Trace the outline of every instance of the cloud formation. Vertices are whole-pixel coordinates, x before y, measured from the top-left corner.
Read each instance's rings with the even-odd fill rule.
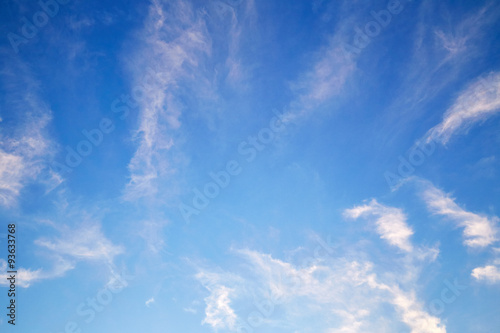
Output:
[[[124,249],[120,246],[115,245],[102,234],[99,226],[94,224],[81,227],[81,228],[73,230],[67,230],[63,231],[63,237],[50,240],[46,238],[41,238],[35,241],[35,244],[51,251],[60,256],[68,256],[75,259],[84,260],[99,260],[108,262],[112,262],[115,256],[123,253]]]
[[[323,47],[316,58],[312,60],[312,65],[291,84],[291,89],[295,97],[290,103],[284,117],[284,122],[291,122],[301,118],[309,114],[322,104],[341,93],[347,80],[356,68],[355,62],[346,56],[340,45],[340,37],[335,35],[330,38],[326,46]]]
[[[11,114],[9,122],[3,120],[0,114],[0,157],[0,206],[11,207],[15,205],[22,189],[29,183],[37,180],[41,183],[45,183],[49,189],[61,184],[62,178],[47,167],[49,162],[53,157],[57,149],[55,145],[50,138],[47,129],[52,119],[52,113],[49,107],[39,96],[39,83],[33,79],[27,67],[19,61],[12,60],[6,62],[0,73],[0,81],[6,92],[7,98],[1,103]]]
[[[127,65],[132,74],[132,97],[137,100],[139,111],[138,128],[134,136],[138,146],[129,164],[130,180],[126,187],[125,198],[131,200],[142,197],[153,195],[157,192],[158,180],[175,172],[175,167],[171,160],[171,150],[175,143],[175,133],[181,125],[182,105],[176,94],[186,81],[194,80],[199,76],[198,67],[203,57],[211,53],[211,43],[206,26],[201,14],[195,11],[189,3],[182,1],[167,2],[156,0],[149,6],[149,12],[142,29],[137,35],[137,43],[134,47],[135,53],[131,56],[127,55]]]
[[[202,324],[210,325],[216,331],[221,329],[230,330],[234,330],[238,319],[237,315],[231,305],[231,298],[235,295],[235,290],[227,285],[235,282],[234,277],[230,274],[223,276],[221,274],[205,270],[200,270],[196,275],[196,279],[202,283],[205,288],[209,291],[210,295],[204,299],[206,305],[205,310],[205,317]]]
[[[47,250],[53,265],[49,268],[28,269],[24,268],[18,268],[17,278],[19,286],[26,288],[36,282],[43,280],[58,278],[64,276],[66,272],[75,268],[77,262],[83,260],[104,262],[112,275],[114,274],[113,263],[114,257],[124,252],[123,247],[115,245],[103,235],[98,224],[77,229],[63,229],[61,238],[42,238],[35,240],[34,244]],[[0,262],[0,285],[7,285],[7,263],[3,258]]]
[[[490,283],[496,283],[500,282],[500,270],[497,266],[491,265],[487,265],[487,266],[475,268],[472,272],[471,274],[476,280],[480,281],[484,281]]]
[[[246,269],[238,274],[234,272],[213,273],[207,270],[197,276],[200,281],[212,281],[216,287],[211,289],[211,295],[205,299],[207,306],[205,322],[212,323],[212,327],[227,328],[236,323],[234,329],[243,329],[248,326],[271,327],[292,331],[300,328],[301,322],[306,321],[310,323],[310,331],[347,332],[373,331],[373,327],[379,327],[382,332],[388,321],[399,321],[407,325],[413,333],[446,333],[446,328],[438,318],[426,312],[421,301],[417,299],[415,291],[411,289],[405,290],[394,282],[384,283],[374,271],[373,263],[341,258],[330,258],[326,261],[316,260],[305,266],[298,266],[292,263],[274,258],[270,255],[255,251],[244,249],[235,251],[242,259],[242,265]],[[398,315],[388,314],[381,310],[383,304],[391,304]],[[260,314],[244,305],[253,303]],[[317,321],[310,321],[320,315],[325,320]]]
[[[442,122],[430,129],[425,137],[425,142],[435,141],[443,144],[447,144],[451,137],[457,134],[464,132],[476,124],[496,114],[500,111],[500,72],[494,72],[483,78],[479,78],[462,91],[453,104],[444,114]]]
[[[20,268],[17,270],[16,281],[17,285],[21,287],[26,288],[30,287],[33,283],[38,282],[42,280],[58,278],[64,276],[65,273],[75,267],[73,263],[60,257],[59,257],[50,269],[48,270],[40,268],[35,270],[30,269]],[[10,284],[8,280],[10,274],[7,273],[7,263],[4,259],[0,259],[0,285],[8,286]]]
[[[401,209],[385,206],[380,204],[374,199],[368,204],[355,207],[344,211],[344,217],[354,219],[361,217],[375,216],[376,218],[377,234],[391,245],[395,246],[404,251],[410,252],[414,249],[409,238],[413,235],[413,231],[406,223],[407,218]]]
[[[205,318],[202,322],[211,326],[215,329],[226,329],[233,330],[236,323],[236,315],[230,305],[230,295],[232,290],[223,286],[210,290],[211,294],[205,300],[206,303]]]
[[[485,247],[490,245],[497,241],[497,231],[496,226],[498,222],[498,217],[491,218],[473,213],[465,210],[456,204],[454,199],[440,190],[436,188],[431,184],[427,184],[426,188],[423,192],[422,196],[427,205],[428,209],[435,214],[444,216],[456,222],[457,226],[463,228],[464,244],[469,247]]]

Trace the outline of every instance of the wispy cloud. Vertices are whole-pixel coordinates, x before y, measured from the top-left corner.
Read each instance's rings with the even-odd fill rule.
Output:
[[[287,111],[284,116],[284,121],[290,122],[301,118],[309,114],[322,104],[334,97],[340,95],[347,80],[356,68],[355,63],[351,58],[346,57],[344,52],[341,47],[341,42],[339,34],[330,37],[326,45],[320,50],[312,61],[310,68],[300,75],[298,79],[291,83],[291,89],[295,96],[289,105]]]
[[[61,234],[61,238],[53,237],[45,237],[35,240],[35,244],[46,251],[46,255],[50,260],[52,266],[33,269],[19,268],[17,276],[20,287],[28,287],[34,283],[43,280],[59,278],[65,275],[66,272],[75,268],[78,261],[91,261],[104,263],[109,270],[111,276],[115,276],[114,269],[114,257],[123,253],[125,248],[115,245],[103,235],[99,225],[95,224],[89,225],[74,229],[65,227],[58,227],[53,224],[48,224]],[[7,275],[7,266],[5,260],[0,260],[0,284],[4,286]]]
[[[234,310],[231,306],[231,298],[234,296],[235,290],[225,285],[234,283],[234,277],[230,274],[223,276],[221,274],[206,270],[202,270],[195,276],[211,294],[204,299],[206,305],[205,312],[205,317],[202,323],[209,325],[215,330],[223,329],[234,330],[238,318]]]
[[[487,27],[498,19],[498,11],[494,2],[489,2],[468,15],[461,20],[452,25],[449,24],[437,27],[431,27],[435,37],[435,46],[438,51],[443,50],[446,54],[440,65],[451,60],[455,60],[466,61],[475,56],[484,45],[482,45],[482,39],[487,33]],[[446,23],[451,23],[451,13],[445,13],[444,16]]]
[[[28,183],[36,181],[46,185],[49,189],[58,185],[62,180],[60,176],[47,167],[57,150],[56,146],[50,138],[47,129],[52,119],[52,113],[49,106],[39,97],[39,83],[34,80],[27,66],[17,60],[11,60],[1,69],[0,76],[1,83],[5,91],[6,98],[2,103],[3,108],[9,111],[9,116],[7,121],[4,114],[0,114],[1,121],[0,126],[1,130],[0,135],[0,205],[10,207],[16,203],[21,191]]]
[[[441,4],[434,1],[426,0],[413,4],[417,6],[415,14],[417,21],[412,33],[407,36],[413,41],[413,47],[409,54],[407,65],[401,68],[404,77],[398,85],[395,99],[389,108],[388,119],[385,129],[388,141],[396,137],[394,132],[406,132],[408,124],[420,120],[429,109],[429,103],[439,96],[452,84],[456,84],[461,75],[470,70],[474,61],[488,53],[488,43],[485,37],[490,35],[489,27],[498,20],[499,11],[497,3],[491,2],[486,5],[478,4],[479,8],[464,15],[457,15],[455,8],[442,10]]]
[[[198,70],[202,58],[211,53],[211,42],[201,13],[196,12],[189,3],[182,1],[165,2],[158,0],[151,4],[144,26],[137,36],[132,54],[127,54],[127,64],[132,74],[132,94],[138,93],[139,113],[138,128],[135,134],[135,140],[138,146],[129,164],[130,180],[126,188],[125,198],[130,199],[153,195],[157,192],[158,179],[175,172],[175,167],[170,159],[171,150],[175,143],[175,132],[181,125],[182,104],[177,95],[185,82],[199,77]]]
[[[127,70],[131,75],[131,84],[132,96],[137,102],[139,111],[137,128],[132,138],[138,147],[129,163],[130,179],[126,187],[124,196],[126,200],[154,196],[163,182],[169,182],[170,192],[175,192],[176,188],[172,181],[174,176],[179,176],[181,167],[186,164],[188,159],[182,151],[181,145],[185,140],[186,133],[183,129],[183,118],[194,116],[204,119],[211,117],[193,107],[188,110],[188,101],[193,101],[195,95],[197,105],[213,105],[215,101],[220,102],[219,87],[224,80],[232,87],[241,82],[249,75],[240,57],[241,48],[240,43],[244,29],[253,23],[256,14],[253,0],[229,3],[220,1],[197,4],[178,0],[174,1],[154,0],[148,8],[148,14],[141,29],[135,33],[134,44],[128,46],[123,56]]]
[[[431,129],[426,135],[425,140],[428,142],[432,140],[445,144],[449,141],[452,136],[468,129],[475,124],[484,120],[492,116],[500,111],[500,72],[494,72],[484,78],[477,79],[464,90],[458,97],[450,108],[444,113],[443,121]]]
[[[115,245],[102,234],[99,224],[85,225],[77,229],[64,229],[62,232],[62,237],[50,239],[46,238],[36,239],[35,244],[39,246],[47,249],[60,256],[67,256],[74,259],[83,260],[94,260],[103,261],[111,263],[116,256],[124,252],[123,247]]]
[[[35,270],[30,269],[20,268],[17,271],[16,278],[17,284],[21,287],[26,288],[30,287],[33,283],[48,279],[52,279],[64,276],[67,271],[74,269],[74,264],[70,261],[64,259],[59,256],[53,265],[49,270],[40,268]],[[7,263],[4,259],[0,259],[0,285],[7,285],[11,283],[7,280],[10,275],[7,268]]]
[[[152,303],[156,302],[155,301],[154,297],[152,297],[146,301],[145,304],[148,308]]]
[[[497,217],[490,218],[467,211],[456,204],[455,200],[431,184],[426,184],[426,188],[422,195],[429,209],[435,214],[444,216],[456,222],[457,226],[464,228],[463,234],[464,238],[464,244],[470,247],[485,247],[492,244],[497,241],[497,233],[496,226],[499,222]]]
[[[341,258],[332,258],[326,262],[317,260],[304,267],[299,267],[290,262],[277,259],[268,254],[245,249],[235,251],[243,259],[242,264],[245,270],[239,273],[220,272],[209,278],[218,287],[212,289],[211,297],[205,299],[212,309],[224,309],[222,317],[243,327],[242,321],[249,315],[240,309],[248,309],[248,302],[258,307],[262,313],[262,324],[271,327],[301,331],[301,321],[310,321],[309,315],[316,316],[323,314],[324,321],[316,321],[310,326],[311,331],[340,332],[355,332],[371,330],[375,327],[380,327],[381,333],[388,320],[400,321],[406,324],[413,333],[445,333],[446,329],[439,319],[427,313],[413,290],[406,291],[393,282],[387,283],[381,282],[371,263]],[[398,314],[396,318],[380,309],[383,303],[392,304]],[[214,310],[207,313],[205,321],[212,320],[211,313],[220,313]],[[274,309],[279,306],[280,310],[275,313]],[[221,323],[222,319],[218,320],[213,323]],[[233,308],[228,308],[230,304],[234,304]],[[383,321],[376,318],[385,318]]]
[[[211,294],[205,300],[206,303],[205,318],[202,322],[211,326],[215,329],[227,329],[232,330],[235,328],[236,320],[236,315],[230,304],[230,295],[232,290],[223,286],[221,286],[210,290]]]
[[[392,302],[402,317],[402,321],[408,325],[411,329],[411,333],[446,333],[446,326],[441,323],[440,319],[431,315],[424,310],[422,304],[417,300],[414,292],[407,293],[403,292],[397,288],[393,288],[392,290],[393,297]]]
[[[144,240],[148,249],[151,253],[156,254],[160,253],[164,249],[165,245],[165,240],[163,232],[164,227],[168,224],[168,221],[162,220],[146,220],[148,221],[143,221],[140,225],[138,233]]]
[[[237,86],[246,85],[245,81],[250,78],[250,69],[246,67],[241,56],[241,43],[243,35],[250,29],[255,29],[254,25],[257,15],[254,0],[247,0],[234,2],[216,1],[208,2],[207,6],[209,21],[211,24],[211,28],[216,30],[213,34],[225,37],[221,42],[220,37],[214,39],[213,49],[217,52],[227,49],[227,55],[224,55],[225,60],[223,60],[225,73],[221,73],[224,78],[232,87]]]
[[[381,238],[385,240],[390,244],[397,247],[402,250],[408,252],[414,250],[409,238],[413,235],[413,231],[406,223],[407,218],[401,209],[385,206],[380,204],[374,199],[368,204],[355,207],[344,211],[344,216],[347,218],[356,219],[360,217],[375,216],[376,220],[377,232]]]

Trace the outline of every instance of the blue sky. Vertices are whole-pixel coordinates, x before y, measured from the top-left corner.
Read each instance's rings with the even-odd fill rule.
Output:
[[[496,332],[500,326],[500,245],[499,241],[500,155],[500,5],[495,1],[347,1],[173,0],[131,1],[3,1],[0,24],[0,218],[1,331],[10,332],[286,332],[396,332],[401,333]],[[15,222],[17,247],[16,328],[7,322],[7,225]]]

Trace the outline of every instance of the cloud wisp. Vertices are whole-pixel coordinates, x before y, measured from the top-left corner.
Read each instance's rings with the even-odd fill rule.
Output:
[[[27,288],[31,286],[34,283],[44,280],[52,279],[62,277],[66,272],[75,268],[75,264],[70,261],[66,260],[59,256],[56,261],[50,269],[48,270],[40,268],[35,270],[22,268],[19,268],[16,275],[16,279],[17,283],[20,287]],[[10,275],[7,271],[7,263],[4,259],[0,259],[0,285],[8,286],[8,279]]]
[[[312,64],[298,79],[291,83],[290,87],[294,95],[293,99],[288,106],[284,116],[284,122],[293,122],[309,115],[317,108],[332,98],[341,94],[344,90],[345,83],[354,71],[356,67],[355,61],[350,58],[345,57],[340,41],[340,35],[337,34],[330,37],[326,45],[322,47],[315,60],[313,59]]]
[[[483,248],[497,242],[497,231],[498,217],[491,218],[467,211],[459,206],[454,199],[439,189],[428,183],[424,192],[423,190],[422,196],[429,210],[435,214],[444,216],[455,222],[457,226],[463,228],[464,245],[473,248]]]
[[[95,224],[75,229],[63,228],[60,230],[62,237],[40,238],[33,243],[45,251],[52,264],[48,269],[44,267],[36,269],[19,268],[17,278],[19,286],[26,288],[39,281],[63,277],[67,272],[76,268],[77,262],[82,261],[98,262],[104,264],[109,270],[112,276],[114,272],[114,258],[124,252],[124,247],[115,245],[111,241],[104,236],[98,225]],[[1,285],[7,284],[7,264],[5,260],[0,260],[0,271]]]
[[[52,119],[52,112],[49,106],[39,97],[39,83],[33,78],[26,65],[17,60],[7,61],[10,66],[4,66],[0,73],[1,84],[7,92],[7,97],[2,103],[5,109],[9,109],[11,115],[8,120],[4,119],[4,115],[0,114],[0,127],[9,126],[0,132],[0,206],[11,207],[17,203],[22,189],[28,184],[36,181],[46,185],[48,191],[63,182],[61,176],[48,168],[48,162],[54,157],[57,147],[51,139],[47,129]]]
[[[463,91],[462,91],[453,104],[444,114],[442,122],[430,129],[424,139],[426,142],[435,141],[440,143],[446,145],[453,136],[466,131],[475,125],[500,112],[500,72],[494,72],[485,77],[476,80]]]
[[[190,4],[182,1],[168,3],[168,10],[163,7],[167,5],[164,1],[158,0],[150,4],[148,16],[141,31],[137,35],[134,55],[127,59],[127,66],[131,72],[134,89],[132,94],[139,105],[138,128],[134,136],[138,146],[129,164],[130,180],[126,187],[125,198],[130,200],[156,194],[159,179],[175,172],[175,167],[171,160],[172,149],[175,143],[175,134],[181,126],[182,105],[177,94],[186,82],[196,80],[199,66],[203,57],[211,53],[211,41],[200,13],[195,12]],[[149,72],[155,73],[149,76]]]
[[[91,225],[76,229],[63,231],[63,237],[50,240],[46,238],[36,239],[35,244],[43,248],[50,250],[58,255],[65,256],[80,260],[91,260],[103,261],[111,263],[116,255],[123,254],[124,250],[121,246],[115,245],[103,235],[98,225]]]
[[[303,320],[310,322],[309,316],[321,315],[324,320],[314,322],[310,327],[311,331],[340,332],[357,332],[379,327],[383,330],[385,320],[393,320],[406,324],[413,333],[446,333],[446,328],[440,319],[428,313],[412,288],[406,290],[394,283],[382,283],[372,263],[344,258],[329,258],[327,262],[319,260],[304,267],[299,267],[290,262],[274,258],[270,255],[255,251],[244,249],[235,251],[243,259],[242,263],[246,269],[238,274],[226,272],[215,273],[206,269],[196,275],[199,281],[206,285],[207,277],[212,282],[211,295],[205,299],[207,306],[205,322],[215,329],[232,329],[249,330],[266,327],[293,330],[298,328]],[[391,304],[397,314],[382,313],[382,304]],[[259,311],[248,312],[247,302],[252,302]]]
[[[367,217],[372,216],[376,217],[375,223],[377,228],[377,232],[381,238],[391,245],[396,247],[406,252],[412,252],[413,248],[410,239],[413,234],[413,231],[406,222],[407,218],[401,209],[385,206],[372,199],[369,204],[361,205],[344,211],[344,217],[352,219],[357,219],[361,217]]]

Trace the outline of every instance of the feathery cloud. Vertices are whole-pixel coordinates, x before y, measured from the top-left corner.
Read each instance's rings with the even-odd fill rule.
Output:
[[[48,270],[40,268],[35,270],[30,269],[20,268],[17,270],[16,279],[16,283],[21,287],[26,288],[30,287],[33,283],[38,282],[42,280],[51,279],[57,278],[62,276],[68,271],[74,269],[74,264],[70,261],[63,259],[59,257],[52,267]],[[4,259],[0,259],[0,285],[8,286],[11,283],[7,280],[10,275],[7,271],[7,263]]]
[[[345,83],[356,67],[353,60],[345,56],[344,52],[341,47],[340,36],[335,35],[328,40],[328,44],[317,53],[321,55],[314,61],[312,66],[294,82],[291,85],[291,89],[295,95],[295,97],[290,104],[283,118],[285,122],[292,122],[311,113],[316,108],[330,99],[340,94],[343,90]]]
[[[221,274],[206,270],[200,270],[196,275],[196,279],[201,282],[206,289],[210,292],[210,295],[204,299],[206,305],[205,312],[205,317],[202,323],[209,325],[215,330],[224,329],[234,330],[238,317],[232,307],[231,308],[232,297],[235,297],[235,289],[227,286],[235,283],[239,278],[231,274]]]
[[[127,55],[128,66],[132,74],[132,95],[138,97],[139,114],[138,125],[135,137],[138,146],[129,164],[130,180],[126,187],[125,198],[129,200],[146,196],[154,195],[157,191],[158,180],[175,172],[175,166],[171,163],[169,154],[175,143],[175,132],[181,125],[182,104],[179,100],[177,94],[186,81],[195,81],[199,76],[198,66],[203,57],[211,53],[211,43],[206,26],[201,14],[194,11],[190,3],[179,1],[167,2],[155,0],[150,6],[144,26],[137,36],[137,45],[134,45],[135,53]]]
[[[413,231],[406,223],[407,218],[401,209],[386,206],[379,204],[374,198],[369,204],[355,207],[344,211],[344,216],[347,218],[356,219],[360,217],[375,216],[376,220],[377,232],[381,238],[385,240],[390,244],[397,247],[402,250],[408,252],[414,250],[409,238],[413,235]]]
[[[297,329],[302,321],[307,319],[309,315],[317,316],[324,313],[324,321],[316,321],[311,329],[330,332],[355,332],[369,330],[384,324],[379,318],[404,322],[410,329],[412,333],[445,333],[446,329],[439,319],[426,312],[422,303],[417,299],[414,290],[405,291],[395,283],[382,283],[374,270],[373,264],[342,258],[330,258],[328,262],[314,261],[302,267],[274,258],[270,255],[250,250],[244,249],[235,251],[242,257],[245,271],[238,274],[226,272],[198,274],[198,278],[203,284],[212,283],[211,296],[205,299],[208,311],[205,321],[226,328],[231,326],[227,323],[236,323],[235,329],[245,326],[240,321],[252,317],[233,309],[247,308],[248,301],[255,305],[263,313],[261,324],[290,330]],[[397,313],[396,318],[391,318],[392,314],[382,313],[381,306],[385,303],[392,304]],[[280,311],[275,313],[275,308],[279,305]],[[237,307],[230,308],[229,303],[233,304]]]
[[[10,125],[10,128],[3,130],[0,135],[0,205],[10,207],[16,203],[22,189],[29,183],[37,180],[52,188],[62,182],[61,177],[48,168],[48,163],[56,151],[56,147],[48,135],[47,128],[52,119],[52,113],[48,105],[42,101],[39,95],[39,83],[33,79],[26,65],[17,60],[5,62],[10,65],[3,67],[0,73],[1,84],[5,88],[7,97],[2,103],[13,115],[9,125],[4,121],[0,122],[1,127]]]
[[[113,258],[118,255],[123,253],[124,249],[120,246],[116,246],[103,235],[98,225],[92,225],[88,226],[84,226],[75,230],[67,230],[63,231],[63,237],[52,240],[41,238],[36,240],[35,244],[51,251],[60,256],[68,256],[71,258],[82,260],[102,260],[108,262],[112,262]]]
[[[29,269],[23,268],[18,269],[17,279],[20,286],[26,288],[35,282],[62,277],[68,271],[76,268],[76,262],[81,260],[98,261],[104,261],[112,274],[113,276],[113,261],[114,257],[122,253],[124,249],[111,243],[102,233],[98,225],[94,225],[72,230],[66,228],[61,231],[63,237],[52,239],[42,238],[35,240],[35,244],[48,250],[53,262],[50,268]],[[0,285],[6,285],[8,276],[7,271],[7,264],[4,260],[0,260]]]
[[[429,130],[425,137],[425,141],[429,142],[433,140],[446,145],[452,136],[465,131],[477,123],[482,121],[492,116],[500,111],[500,72],[496,72],[490,74],[484,78],[477,79],[464,90],[461,93],[450,108],[446,112],[441,123]]]
[[[223,286],[221,286],[210,290],[211,294],[205,300],[206,303],[205,318],[202,322],[211,326],[215,329],[226,329],[233,330],[235,326],[237,317],[230,305],[230,295],[232,290]]]
[[[470,247],[484,247],[492,244],[497,241],[497,236],[496,225],[499,219],[495,217],[491,219],[465,210],[456,204],[454,199],[432,185],[427,183],[427,187],[423,193],[423,198],[432,213],[445,216],[457,223],[457,226],[464,228],[463,234],[464,238],[464,244]]]

